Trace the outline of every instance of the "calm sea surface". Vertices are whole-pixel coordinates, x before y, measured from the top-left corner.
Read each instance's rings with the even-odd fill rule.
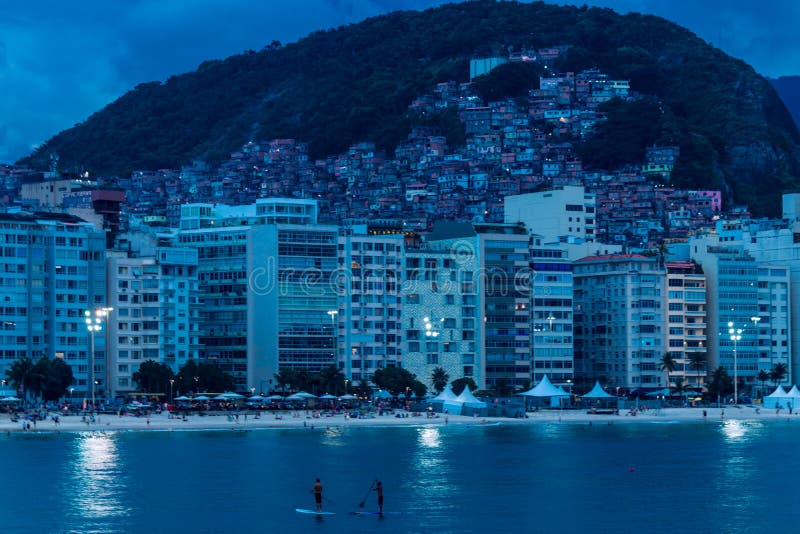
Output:
[[[195,432],[151,432],[15,435],[0,437],[0,471],[3,481],[0,503],[0,528],[4,532],[145,532],[362,533],[581,532],[768,532],[772,534],[796,532],[800,523],[800,423],[715,422],[703,424],[546,424],[523,426],[316,429]],[[405,511],[404,515],[353,516],[376,476],[385,483],[385,511]],[[310,489],[316,476],[321,478],[325,489],[325,509],[338,515],[321,517],[294,513],[295,508],[314,508]],[[375,492],[369,494],[364,510],[376,510]]]

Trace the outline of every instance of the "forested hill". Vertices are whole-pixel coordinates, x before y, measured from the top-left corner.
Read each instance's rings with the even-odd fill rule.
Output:
[[[397,12],[344,27],[314,33],[296,43],[251,51],[222,60],[203,63],[195,72],[174,76],[165,82],[141,84],[82,123],[55,136],[21,163],[45,168],[50,154],[57,153],[64,168],[79,167],[96,172],[124,174],[134,169],[175,168],[193,158],[220,159],[250,139],[292,137],[309,142],[313,157],[344,151],[353,141],[372,140],[390,151],[408,132],[407,106],[415,97],[430,91],[437,81],[467,81],[469,58],[507,54],[511,46],[515,50],[556,46],[570,47],[558,68],[573,70],[596,67],[616,78],[630,79],[633,90],[657,96],[660,101],[659,142],[673,142],[681,146],[681,156],[673,178],[680,186],[721,188],[750,203],[756,213],[769,212],[781,190],[799,187],[798,131],[787,110],[769,83],[749,66],[715,49],[687,30],[657,17],[632,14],[623,16],[607,9],[486,1],[444,5],[421,12]],[[624,119],[613,124],[631,125]]]

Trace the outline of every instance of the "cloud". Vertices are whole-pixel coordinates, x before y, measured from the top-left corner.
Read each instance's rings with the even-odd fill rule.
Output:
[[[395,9],[423,8],[440,3],[436,1],[300,0],[285,2],[246,0],[84,0],[80,2],[6,0],[0,26],[0,162],[15,161],[55,134],[85,119],[139,83],[165,79],[172,75],[193,70],[206,59],[221,59],[249,49],[258,50],[272,41],[293,42],[313,31],[343,25]]]
[[[772,77],[800,74],[800,34],[796,29],[796,22],[800,17],[800,3],[795,0],[770,0],[766,2],[755,2],[751,0],[719,0],[715,1],[677,0],[590,0],[587,4],[611,8],[623,13],[633,11],[660,16],[686,27],[710,43],[732,56],[743,60],[752,65],[761,74]]]

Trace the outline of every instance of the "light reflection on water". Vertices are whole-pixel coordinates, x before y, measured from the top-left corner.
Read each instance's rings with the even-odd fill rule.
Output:
[[[73,464],[70,470],[71,478],[66,495],[73,500],[70,510],[85,520],[105,520],[123,516],[130,511],[123,503],[119,496],[124,492],[124,475],[117,449],[116,436],[112,434],[98,433],[82,434],[73,442],[74,452]]]
[[[795,453],[800,429],[799,422],[771,423],[724,421],[679,425],[586,425],[566,424],[484,427],[360,428],[249,432],[20,435],[0,439],[0,472],[19,473],[0,507],[0,524],[6,532],[248,532],[252,531],[366,534],[544,532],[675,533],[677,520],[695,532],[791,532],[787,525],[800,523],[800,511],[789,479],[800,470],[800,456]],[[326,487],[326,508],[338,514],[319,521],[293,511],[309,504],[308,480],[321,475]],[[379,518],[348,514],[354,510],[374,511],[377,497],[367,488],[378,477],[387,489],[386,509],[408,513]]]
[[[414,450],[413,458],[410,464],[411,469],[407,476],[406,484],[414,487],[419,498],[418,502],[424,503],[429,513],[448,510],[452,508],[452,503],[443,497],[447,494],[453,495],[458,489],[459,483],[452,473],[452,463],[448,457],[448,446],[444,444],[442,434],[438,427],[425,427],[417,430],[417,446]]]

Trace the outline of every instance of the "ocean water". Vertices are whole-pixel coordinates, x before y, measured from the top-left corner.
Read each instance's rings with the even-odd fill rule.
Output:
[[[4,532],[134,532],[382,533],[605,532],[613,533],[738,532],[794,533],[800,520],[800,492],[796,488],[800,471],[800,422],[713,422],[690,424],[560,424],[473,426],[226,431],[17,434],[0,437],[0,473],[4,482],[0,504],[0,528]],[[377,510],[375,493],[368,490],[376,477],[385,485],[385,510],[404,513],[381,517],[350,514],[366,496],[365,510]],[[321,517],[294,513],[295,508],[314,508],[310,489],[318,476],[324,485],[324,509],[337,515]]]

